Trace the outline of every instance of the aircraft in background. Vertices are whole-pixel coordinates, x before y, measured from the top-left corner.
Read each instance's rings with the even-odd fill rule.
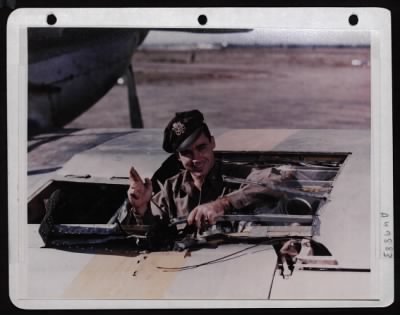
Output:
[[[139,105],[136,93],[134,77],[130,61],[133,53],[144,40],[148,34],[148,30],[136,29],[112,29],[94,28],[76,29],[61,28],[55,29],[43,28],[29,29],[28,36],[29,53],[28,60],[29,65],[28,76],[28,136],[59,128],[70,122],[93,105],[112,88],[118,78],[126,74],[129,94],[129,99],[132,127],[139,128],[143,127]]]
[[[120,77],[125,76],[128,92],[131,128],[142,128],[143,124],[138,97],[136,91],[136,85],[131,61],[132,55],[143,42],[150,31],[149,29],[108,28],[31,28],[28,32],[28,133],[30,137],[36,134],[58,129],[70,122],[92,106],[111,89]],[[249,32],[249,29],[167,29],[173,31],[208,34]]]

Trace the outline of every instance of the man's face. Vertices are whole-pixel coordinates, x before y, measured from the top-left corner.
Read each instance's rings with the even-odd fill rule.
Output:
[[[189,171],[192,175],[196,177],[205,177],[209,172],[213,166],[215,159],[214,154],[215,142],[214,137],[211,137],[211,142],[203,132],[191,145],[188,149],[179,152],[179,159],[183,165],[184,168]]]

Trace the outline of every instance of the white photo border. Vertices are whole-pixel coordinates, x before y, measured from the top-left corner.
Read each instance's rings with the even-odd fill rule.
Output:
[[[8,150],[9,250],[10,298],[17,307],[32,309],[61,309],[160,308],[207,308],[322,307],[382,307],[390,305],[394,299],[394,264],[393,251],[389,249],[388,243],[393,243],[393,180],[391,52],[391,28],[390,11],[379,8],[162,8],[93,8],[84,10],[77,8],[41,8],[39,9],[17,9],[10,15],[7,26],[7,92]],[[206,15],[209,23],[203,28],[259,28],[293,30],[331,30],[342,31],[357,30],[370,32],[371,36],[371,192],[371,206],[373,217],[371,229],[373,239],[371,254],[372,267],[379,270],[377,277],[377,300],[304,300],[300,301],[250,300],[208,300],[207,305],[201,300],[122,300],[25,300],[20,298],[24,285],[23,265],[26,261],[26,251],[24,246],[27,235],[25,227],[21,222],[27,222],[26,204],[27,196],[27,56],[27,28],[32,27],[51,27],[46,22],[46,18],[50,13],[57,16],[57,27],[164,28],[200,28],[197,19],[200,14]],[[348,17],[352,14],[358,14],[359,22],[357,26],[351,26],[348,22]]]

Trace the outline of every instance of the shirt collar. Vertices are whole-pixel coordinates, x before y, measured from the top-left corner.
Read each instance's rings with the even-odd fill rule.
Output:
[[[210,171],[206,177],[205,181],[203,184],[204,186],[213,190],[218,190],[218,189],[222,183],[221,168],[221,163],[219,160],[215,160],[214,166],[212,167]],[[182,187],[181,187],[184,192],[192,196],[194,188],[195,189],[197,189],[194,185],[193,179],[189,171],[185,170],[183,174]]]

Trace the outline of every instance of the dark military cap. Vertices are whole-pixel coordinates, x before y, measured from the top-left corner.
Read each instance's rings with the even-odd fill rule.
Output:
[[[164,134],[163,148],[167,153],[172,153],[183,150],[191,145],[198,137],[205,126],[203,114],[197,110],[193,110],[189,111],[181,112],[176,113],[174,118],[170,121],[165,129]]]

